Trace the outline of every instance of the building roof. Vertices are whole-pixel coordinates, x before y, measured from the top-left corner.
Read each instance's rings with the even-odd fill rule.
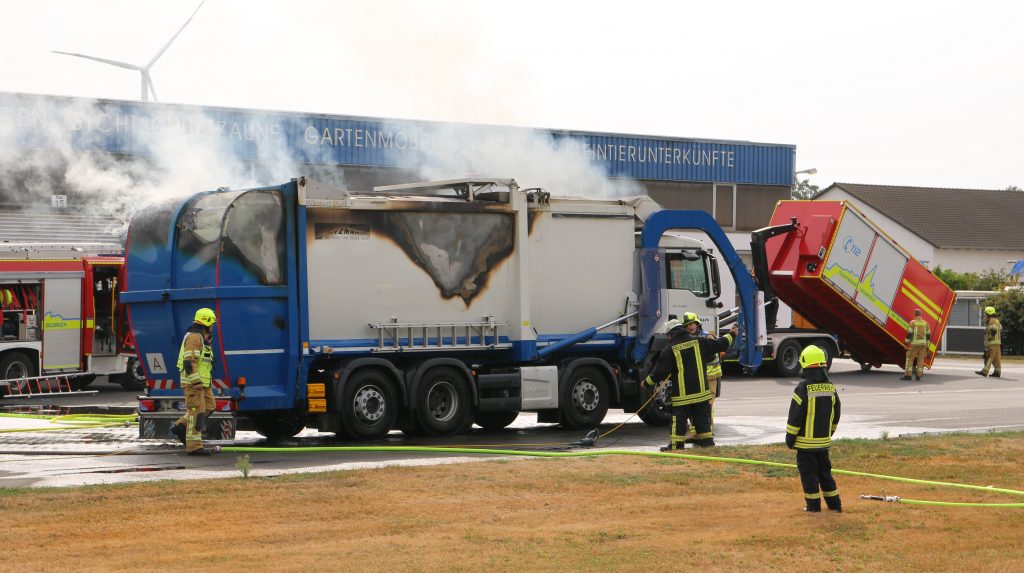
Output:
[[[841,183],[836,182],[814,197],[819,198],[837,187],[896,222],[934,246],[943,249],[997,250],[1024,250],[1024,234],[1019,231],[1021,223],[1024,219],[1024,192],[997,190],[937,188]]]
[[[108,244],[113,243],[123,243],[124,221],[109,217],[94,216],[80,213],[54,209],[26,207],[22,208],[12,208],[0,206],[0,243]]]

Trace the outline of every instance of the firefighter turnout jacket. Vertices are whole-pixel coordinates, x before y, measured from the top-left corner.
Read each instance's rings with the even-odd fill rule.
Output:
[[[645,383],[653,386],[667,377],[671,380],[670,392],[672,406],[683,406],[711,400],[712,396],[707,379],[707,364],[718,357],[718,353],[727,351],[734,339],[731,333],[717,339],[709,339],[684,332],[670,340],[671,346],[662,352],[649,376],[645,379]]]
[[[930,340],[930,328],[925,320],[917,316],[909,323],[905,341],[910,346],[926,346]]]
[[[186,333],[181,346],[177,363],[177,367],[181,375],[181,385],[200,383],[205,387],[210,387],[212,382],[213,356],[212,346],[207,340],[205,334],[206,328],[195,323]]]
[[[1001,346],[1001,332],[1002,330],[1000,321],[995,317],[993,316],[988,318],[984,336],[984,344],[985,348],[992,346]]]
[[[828,378],[824,368],[809,368],[804,370],[804,378],[797,386],[793,394],[788,416],[786,441],[788,446],[803,450],[820,450],[829,448],[831,444],[831,436],[835,431],[840,419],[840,400],[834,386]]]

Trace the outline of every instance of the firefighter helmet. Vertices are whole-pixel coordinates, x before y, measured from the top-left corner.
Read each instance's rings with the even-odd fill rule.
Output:
[[[217,322],[217,317],[213,310],[206,308],[201,308],[195,312],[194,322],[205,326],[210,327]]]
[[[691,323],[695,323],[700,325],[701,321],[698,315],[692,312],[686,312],[683,316],[682,325],[685,326]]]
[[[0,306],[6,307],[10,306],[13,299],[12,293],[10,289],[3,289],[0,293]]]
[[[664,330],[665,333],[669,333],[676,328],[682,327],[682,323],[676,319],[670,319],[665,323]]]
[[[992,306],[989,306],[985,307],[984,312],[986,315],[991,316],[996,314],[996,309]]]
[[[824,351],[816,345],[808,345],[801,353],[799,359],[800,366],[803,368],[822,368],[827,367],[827,358]]]

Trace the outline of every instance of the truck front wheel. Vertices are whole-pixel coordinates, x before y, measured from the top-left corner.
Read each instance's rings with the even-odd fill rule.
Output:
[[[582,366],[572,371],[566,384],[561,398],[562,420],[563,425],[576,429],[587,429],[596,428],[603,420],[609,407],[610,387],[606,376],[599,368],[592,366]]]
[[[397,417],[399,402],[393,381],[381,370],[365,369],[359,371],[345,382],[341,390],[340,415],[343,426],[348,435],[355,439],[366,440],[378,438],[387,434],[393,425]]]
[[[452,435],[466,427],[471,408],[470,389],[464,375],[453,367],[436,367],[427,371],[421,379],[417,388],[414,409],[420,428],[429,435],[438,436]]]

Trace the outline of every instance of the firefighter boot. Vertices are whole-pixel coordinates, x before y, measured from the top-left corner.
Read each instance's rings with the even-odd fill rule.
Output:
[[[839,495],[828,497],[825,498],[826,504],[829,510],[840,513],[842,512],[842,508],[841,499]],[[820,510],[820,504],[819,507]]]
[[[994,371],[991,375],[991,377],[999,378],[1001,375],[1000,371]]]
[[[185,426],[176,423],[171,425],[168,432],[170,436],[174,437],[178,440],[184,445],[186,441]]]
[[[988,375],[985,371],[981,370],[977,371],[975,371],[975,374],[985,377],[989,376]]]
[[[699,448],[706,448],[715,447],[716,445],[712,437],[703,439],[695,440],[694,445]]]
[[[910,374],[906,374],[899,379],[901,380],[908,381],[912,380],[912,378]]]
[[[213,451],[204,447],[187,453],[187,455],[198,456],[208,456],[212,455]]]
[[[805,498],[805,506],[803,509],[803,511],[811,513],[821,513],[821,502],[820,498]]]

